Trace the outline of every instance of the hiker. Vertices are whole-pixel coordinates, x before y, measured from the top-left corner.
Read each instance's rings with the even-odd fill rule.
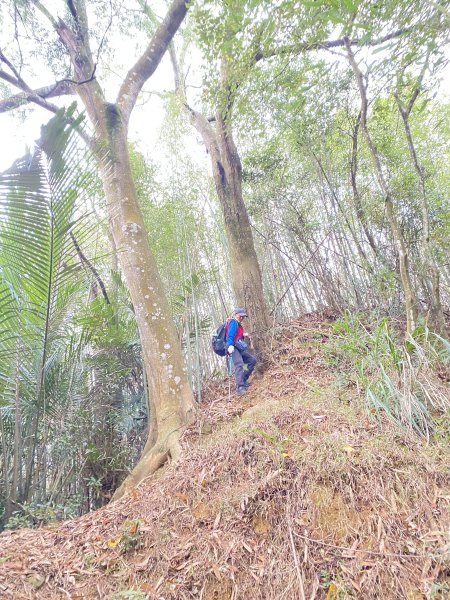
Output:
[[[235,368],[235,372],[237,392],[239,396],[245,394],[250,384],[248,380],[254,369],[257,361],[254,355],[250,353],[244,340],[244,330],[241,324],[244,318],[248,316],[245,308],[235,308],[233,315],[226,321],[225,338],[227,350],[229,356],[228,360],[232,360]],[[244,370],[244,365],[247,365],[247,370]]]

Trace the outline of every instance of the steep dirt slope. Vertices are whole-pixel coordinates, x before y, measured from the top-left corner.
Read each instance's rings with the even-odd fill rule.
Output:
[[[450,490],[448,472],[450,452],[443,441],[427,445],[390,425],[368,421],[354,390],[340,388],[333,373],[323,362],[322,346],[330,332],[328,324],[310,315],[279,329],[273,341],[274,361],[265,374],[256,380],[247,397],[228,399],[228,381],[208,385],[197,421],[183,436],[184,459],[141,484],[130,496],[84,517],[45,529],[7,532],[0,536],[0,598],[22,599],[83,598],[178,600],[273,600],[354,598],[395,599],[449,598],[449,524]]]

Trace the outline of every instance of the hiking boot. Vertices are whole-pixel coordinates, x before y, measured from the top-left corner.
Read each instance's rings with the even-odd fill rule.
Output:
[[[237,395],[240,396],[244,395],[247,391],[247,388],[244,386],[242,386],[237,389]]]

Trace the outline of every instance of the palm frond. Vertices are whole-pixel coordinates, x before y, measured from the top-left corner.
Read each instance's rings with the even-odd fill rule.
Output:
[[[81,117],[69,123],[67,116],[72,118],[75,110],[73,106],[66,112],[61,110],[42,130],[42,134],[34,152],[16,161],[10,169],[0,175],[0,402],[7,403],[9,398],[17,344],[22,348],[22,374],[28,389],[33,377],[36,396],[41,393],[46,375],[51,369],[50,364],[61,351],[58,347],[58,341],[63,335],[73,313],[74,301],[83,285],[82,269],[69,233],[76,227],[80,234],[89,229],[92,233],[92,226],[84,217],[88,189],[94,178],[93,161],[82,147],[74,130],[81,125]]]

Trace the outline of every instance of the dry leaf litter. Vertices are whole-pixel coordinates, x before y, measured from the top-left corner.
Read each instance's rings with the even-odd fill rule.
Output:
[[[335,373],[325,365],[321,346],[330,334],[330,325],[323,315],[308,315],[277,329],[273,342],[272,363],[244,397],[228,396],[228,380],[207,384],[197,420],[183,435],[184,457],[177,465],[168,465],[125,498],[75,520],[36,530],[24,529],[0,534],[0,599],[117,599],[126,598],[160,600],[303,600],[345,598],[411,600],[449,598],[450,581],[449,452],[440,447],[429,446],[385,422],[380,427],[357,408],[356,390],[341,398],[333,384]]]

